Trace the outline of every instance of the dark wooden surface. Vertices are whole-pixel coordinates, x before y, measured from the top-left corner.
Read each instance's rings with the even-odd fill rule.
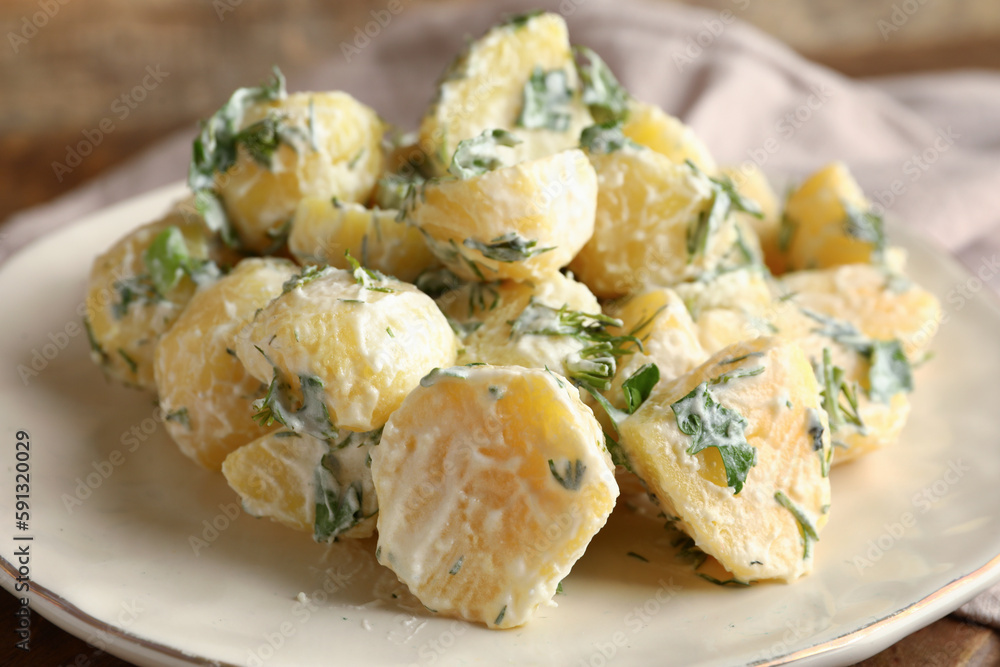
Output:
[[[58,8],[35,33],[25,27],[42,7],[41,0],[0,0],[0,162],[0,222],[12,212],[50,199],[108,171],[176,129],[195,126],[196,120],[212,112],[233,88],[255,79],[277,61],[288,74],[303,71],[336,54],[336,46],[370,10],[385,7],[385,0],[323,2],[246,0],[45,0],[45,6]],[[689,4],[718,9],[741,7],[740,16],[813,59],[854,77],[973,67],[1000,69],[1000,1],[988,0],[684,0]],[[949,617],[929,626],[862,664],[866,667],[908,666],[975,667],[1000,664],[1000,640],[994,631]],[[0,597],[0,665],[106,667],[128,664],[62,631],[36,614],[32,619],[32,652],[26,655],[14,649],[13,619],[18,604],[7,592]],[[68,173],[56,173],[52,163],[66,163],[68,149],[96,131],[106,117],[114,123],[113,132],[100,134],[100,143]],[[124,107],[114,102],[142,83],[149,65],[170,73],[122,118]],[[408,0],[408,4],[461,3],[472,0]]]

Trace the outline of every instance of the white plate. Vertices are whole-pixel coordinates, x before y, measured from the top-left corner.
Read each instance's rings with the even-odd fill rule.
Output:
[[[88,358],[86,335],[61,336],[69,323],[77,323],[91,259],[129,229],[160,214],[183,190],[177,185],[116,206],[32,245],[0,268],[5,320],[0,333],[0,419],[5,480],[0,505],[7,536],[0,538],[4,587],[13,590],[13,488],[15,432],[25,429],[31,437],[31,552],[32,607],[64,628],[140,665],[175,665],[209,661],[236,665],[445,664],[646,665],[724,665],[797,661],[810,665],[846,664],[870,655],[952,610],[1000,578],[1000,484],[1000,388],[1000,312],[991,295],[979,294],[970,300],[944,299],[967,275],[953,261],[897,229],[895,239],[910,249],[912,274],[942,298],[947,315],[935,344],[937,357],[919,372],[912,416],[900,444],[833,472],[834,505],[819,546],[815,573],[792,585],[766,584],[744,589],[720,588],[698,578],[675,559],[659,524],[619,510],[567,579],[557,608],[542,609],[527,627],[500,632],[431,615],[407,595],[391,573],[373,562],[371,542],[316,546],[308,536],[238,513],[236,498],[220,476],[202,471],[182,456],[156,420],[151,396],[109,384]],[[39,373],[24,384],[16,368],[30,367],[36,350]],[[295,598],[302,591],[313,600],[306,606]],[[640,553],[648,564],[626,555]]]

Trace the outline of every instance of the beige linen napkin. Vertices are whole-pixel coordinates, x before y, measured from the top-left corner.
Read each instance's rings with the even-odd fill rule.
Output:
[[[987,266],[985,283],[1000,289],[1000,123],[1000,75],[974,72],[917,76],[863,82],[853,81],[800,58],[789,49],[738,21],[749,0],[733,0],[726,11],[711,12],[634,0],[531,0],[477,5],[405,7],[370,43],[348,59],[340,45],[331,44],[331,60],[310,76],[290,81],[290,89],[343,89],[375,108],[386,118],[411,130],[430,97],[432,84],[469,35],[479,35],[503,13],[545,7],[565,15],[574,42],[595,48],[636,98],[658,104],[691,124],[722,164],[756,163],[775,178],[798,177],[835,158],[847,162],[866,191],[896,218],[950,249],[974,272]],[[0,232],[7,235],[0,247],[0,259],[33,238],[125,197],[184,178],[193,130],[170,139],[107,176],[49,204],[17,215]],[[1000,587],[963,608],[970,617],[1000,628]]]

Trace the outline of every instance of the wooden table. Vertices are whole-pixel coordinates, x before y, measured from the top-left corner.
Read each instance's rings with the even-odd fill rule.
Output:
[[[42,5],[34,1],[0,3],[0,33],[6,37],[0,51],[0,180],[3,184],[0,221],[16,210],[45,201],[106,172],[180,127],[190,127],[217,107],[221,94],[254,79],[276,61],[289,73],[304,71],[322,61],[370,9],[383,7],[384,0],[321,3],[299,0],[276,3],[259,0],[146,0],[140,3],[128,0],[51,0],[44,26],[33,31],[27,26]],[[1000,4],[995,0],[920,1],[920,11],[892,16],[901,0],[760,0],[749,2],[741,16],[815,60],[855,77],[962,67],[1000,68]],[[1000,639],[995,632],[947,617],[861,664],[870,667],[925,665],[977,667],[1000,664]],[[2,632],[0,665],[105,667],[128,664],[78,640],[36,615],[32,621],[33,649],[28,657],[15,650],[12,632]],[[96,129],[120,96],[145,76],[147,64],[170,63],[170,94],[150,92],[148,101],[129,109],[87,157],[65,174],[52,164],[66,162],[68,147]],[[0,594],[0,628],[9,628],[17,606],[13,597],[5,593]],[[733,0],[683,0],[687,3],[724,10]],[[408,0],[412,3],[470,2],[466,0]]]

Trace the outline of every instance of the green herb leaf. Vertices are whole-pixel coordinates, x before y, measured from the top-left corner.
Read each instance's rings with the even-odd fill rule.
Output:
[[[554,247],[537,248],[538,241],[525,239],[515,232],[510,232],[492,240],[488,243],[483,243],[471,238],[464,239],[463,245],[478,251],[486,258],[505,263],[520,262],[539,254],[553,250]]]
[[[84,316],[83,322],[91,352],[91,358],[97,363],[102,366],[107,365],[110,360],[107,353],[101,346],[97,340],[88,317]]]
[[[528,335],[561,336],[572,337],[586,344],[580,351],[566,356],[563,363],[567,376],[576,383],[589,385],[603,392],[610,387],[617,368],[617,360],[620,356],[633,353],[635,348],[625,347],[631,343],[641,350],[641,342],[633,335],[614,336],[606,332],[607,326],[622,326],[622,321],[600,314],[589,314],[569,309],[565,306],[556,309],[536,301],[532,298],[516,320],[508,322],[511,326],[511,338]]]
[[[420,385],[426,388],[431,386],[437,382],[440,377],[451,377],[461,379],[467,379],[469,375],[468,367],[457,366],[448,368],[434,368],[420,380]]]
[[[586,470],[586,466],[582,460],[578,459],[574,462],[566,461],[562,471],[558,470],[554,460],[548,459],[548,466],[552,475],[557,482],[566,489],[570,491],[578,491],[582,482]]]
[[[740,195],[729,177],[715,178],[706,176],[691,160],[685,160],[688,167],[697,175],[707,179],[711,186],[710,205],[701,212],[689,227],[687,234],[687,248],[689,259],[705,254],[710,239],[734,211],[744,212],[761,219],[764,215],[756,202]]]
[[[790,246],[797,228],[797,224],[793,220],[785,211],[781,217],[777,239],[778,247],[781,252],[787,252]]]
[[[122,319],[127,313],[132,303],[153,303],[164,300],[162,296],[157,290],[148,274],[141,275],[114,281],[113,286],[117,293],[117,300],[111,305],[112,314],[115,319]]]
[[[580,138],[580,146],[592,154],[606,154],[614,152],[626,147],[637,149],[643,149],[643,147],[637,144],[623,134],[621,122],[616,121],[609,122],[588,126],[582,130]]]
[[[544,10],[535,10],[523,13],[506,15],[500,26],[510,26],[516,29],[523,28],[530,20],[543,14]]]
[[[191,262],[191,258],[181,231],[175,226],[169,226],[157,235],[144,253],[143,259],[157,292],[161,295],[165,295],[180,281]]]
[[[498,615],[493,625],[500,625],[504,618],[507,607],[506,604],[501,610]]]
[[[388,278],[379,272],[365,268],[351,255],[349,249],[345,251],[345,257],[353,270],[353,275],[356,283],[366,289],[373,291],[389,293],[395,292],[396,290],[378,284]]]
[[[628,117],[630,96],[617,80],[610,69],[594,51],[585,47],[576,46],[573,50],[576,56],[576,64],[578,73],[583,86],[582,101],[587,105],[596,123],[623,121]]]
[[[461,569],[464,559],[464,555],[459,557],[459,558],[449,570],[449,575],[456,575]]]
[[[268,426],[276,421],[297,432],[306,433],[320,439],[328,440],[336,437],[338,432],[329,415],[323,381],[317,376],[299,375],[301,397],[294,394],[289,383],[280,369],[274,365],[261,348],[256,348],[274,368],[274,374],[265,396],[252,404],[256,412],[253,416],[254,420],[263,426]]]
[[[832,458],[833,447],[824,448],[823,437],[825,430],[821,420],[819,411],[811,407],[807,409],[807,433],[811,440],[813,450],[817,452],[820,459],[821,471],[822,477],[828,477]]]
[[[571,118],[570,106],[572,99],[572,91],[569,87],[566,72],[557,68],[546,72],[537,65],[524,87],[522,95],[522,110],[515,124],[529,129],[548,129],[562,132],[568,129]]]
[[[169,421],[174,421],[184,426],[190,430],[191,426],[190,422],[189,411],[185,406],[165,414],[164,418]]]
[[[869,395],[873,400],[888,404],[893,395],[902,392],[910,392],[913,388],[912,367],[908,360],[902,345],[897,339],[888,341],[873,341],[870,359],[869,378]]]
[[[365,518],[362,511],[362,491],[361,484],[356,482],[345,486],[340,485],[327,465],[326,455],[316,470],[314,478],[316,487],[316,508],[314,524],[314,541],[325,542],[336,539],[338,535],[352,528]]]
[[[829,425],[832,432],[838,431],[845,425],[849,424],[855,426],[864,434],[865,427],[859,413],[855,387],[846,383],[844,370],[833,364],[829,348],[824,348],[822,364],[819,368],[814,369],[821,386],[822,407],[827,412]]]
[[[130,371],[134,375],[136,376],[138,368],[137,363],[131,356],[126,353],[124,349],[119,347],[117,351],[121,358],[124,360]]]
[[[713,584],[720,586],[724,586],[731,585],[736,586],[749,587],[751,583],[733,578],[722,580],[704,573],[698,572],[697,576]]]
[[[659,367],[651,362],[643,365],[638,369],[623,383],[622,387],[626,400],[626,410],[628,414],[633,414],[647,399],[660,378]]]
[[[188,183],[192,190],[197,191],[215,189],[214,174],[227,171],[235,162],[237,155],[237,139],[244,114],[251,107],[259,103],[280,100],[286,98],[285,80],[279,69],[275,67],[270,81],[257,87],[249,87],[237,89],[226,103],[212,116],[202,123],[201,130],[193,145],[192,160],[189,168]]]
[[[327,266],[308,265],[303,268],[301,272],[285,281],[282,287],[282,295],[289,292],[302,287],[316,280],[334,272],[334,268]]]
[[[775,498],[777,502],[790,511],[798,524],[800,529],[800,534],[804,544],[803,555],[803,559],[808,559],[812,552],[812,544],[819,540],[817,531],[813,522],[802,509],[789,498],[786,494],[779,490],[775,494]]]
[[[487,130],[475,137],[460,141],[453,156],[448,170],[450,174],[460,179],[466,179],[486,173],[504,165],[503,161],[497,152],[499,147],[512,147],[522,142],[511,133],[501,129]]]
[[[746,419],[735,410],[724,407],[715,400],[710,390],[708,382],[703,382],[684,397],[671,405],[681,432],[692,437],[693,441],[686,453],[694,455],[709,447],[715,447],[720,453],[726,472],[728,486],[733,487],[737,495],[742,489],[749,471],[756,463],[756,449],[748,444],[744,432],[747,425]]]
[[[843,199],[842,204],[845,211],[844,231],[850,237],[872,245],[878,260],[886,248],[887,242],[884,227],[884,220],[880,215],[871,210],[863,210]]]

